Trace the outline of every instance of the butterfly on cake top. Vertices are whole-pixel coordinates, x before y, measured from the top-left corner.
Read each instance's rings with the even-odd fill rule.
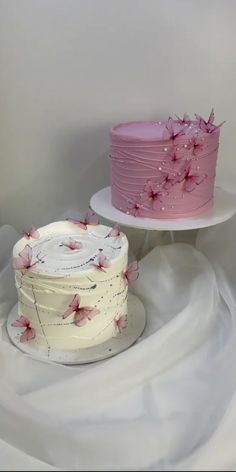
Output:
[[[128,289],[138,279],[138,265],[136,261],[128,264],[128,240],[117,224],[114,229],[100,224],[97,216],[89,210],[82,219],[74,219],[53,223],[39,229],[32,227],[29,231],[24,231],[23,236],[14,247],[13,254],[13,264],[18,294],[18,310],[19,318],[14,321],[12,325],[16,329],[21,343],[32,342],[47,350],[50,358],[50,349],[56,349],[68,351],[86,348],[97,345],[120,334],[127,328],[129,321],[127,310]]]
[[[112,204],[121,211],[136,217],[143,217],[169,219],[191,217],[204,212],[213,206],[214,188],[219,141],[220,129],[224,122],[216,125],[213,108],[207,121],[197,114],[194,121],[185,113],[182,119],[176,115],[176,120],[170,117],[165,121],[146,121],[122,123],[113,127],[110,131],[110,150],[111,174]]]

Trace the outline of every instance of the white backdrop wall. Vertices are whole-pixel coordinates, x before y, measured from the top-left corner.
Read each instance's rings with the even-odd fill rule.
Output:
[[[82,210],[86,208],[91,194],[109,181],[107,160],[109,126],[120,121],[138,119],[156,119],[174,112],[181,114],[185,111],[207,115],[214,104],[218,120],[228,120],[222,131],[218,179],[226,182],[232,189],[236,176],[235,154],[236,58],[236,0],[0,0],[0,154],[1,158],[0,177],[0,223],[9,223],[20,229],[32,223],[43,224],[55,219],[67,209]]]

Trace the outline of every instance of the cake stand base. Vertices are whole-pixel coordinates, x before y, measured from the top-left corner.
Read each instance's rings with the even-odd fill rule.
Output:
[[[113,222],[133,228],[146,230],[145,233],[142,246],[137,257],[140,259],[148,252],[150,231],[168,231],[169,233],[171,243],[175,243],[175,231],[193,230],[213,226],[223,222],[231,218],[236,212],[236,195],[233,194],[219,187],[215,187],[214,204],[212,208],[199,215],[193,217],[173,219],[156,219],[136,217],[122,212],[113,206],[111,200],[111,187],[106,187],[93,195],[90,201],[90,205],[93,211],[99,215]]]
[[[111,187],[107,187],[94,194],[90,201],[91,208],[99,215],[111,221],[118,223],[122,225],[140,229],[164,231],[179,231],[197,229],[215,225],[230,219],[236,212],[236,195],[233,194],[219,187],[215,187],[214,206],[210,209],[199,215],[193,217],[173,219],[156,219],[136,217],[122,212],[114,207],[111,202]]]
[[[23,329],[12,327],[12,323],[19,318],[18,311],[18,304],[15,305],[9,315],[7,322],[7,331],[10,339],[16,347],[32,357],[42,361],[50,361],[62,364],[71,365],[85,364],[100,361],[118,354],[125,350],[135,343],[144,330],[146,322],[146,318],[144,306],[137,296],[129,292],[128,303],[128,327],[125,329],[115,337],[99,345],[84,349],[79,349],[72,351],[67,351],[52,349],[52,347],[48,353],[48,349],[42,347],[40,350],[33,340],[26,343],[20,342],[20,335]]]

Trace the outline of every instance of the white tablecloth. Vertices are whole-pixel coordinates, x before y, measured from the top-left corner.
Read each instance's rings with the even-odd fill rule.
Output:
[[[1,324],[0,363],[0,470],[222,470],[236,470],[236,450],[235,445],[236,423],[236,311],[236,294],[235,285],[236,263],[235,250],[236,218],[228,222],[210,229],[200,231],[197,241],[197,249],[187,244],[176,244],[157,247],[142,260],[140,266],[140,277],[136,286],[136,292],[145,303],[148,317],[148,324],[144,336],[136,345],[120,355],[104,362],[81,367],[69,367],[39,362],[23,354],[10,344],[5,333],[4,324],[9,311],[16,301],[13,273],[8,261],[11,255],[12,247],[18,236],[13,228],[5,226],[0,229],[0,308]]]

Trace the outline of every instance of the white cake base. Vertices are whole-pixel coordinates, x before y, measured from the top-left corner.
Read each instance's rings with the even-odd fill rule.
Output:
[[[115,337],[99,345],[84,349],[78,349],[74,351],[66,351],[51,349],[49,353],[46,348],[39,349],[38,345],[31,341],[27,343],[20,342],[20,335],[22,332],[22,328],[18,328],[12,327],[12,323],[19,318],[18,311],[18,304],[15,305],[9,315],[7,322],[7,330],[11,341],[22,351],[29,355],[42,361],[51,361],[63,364],[84,364],[99,361],[116,355],[125,350],[137,341],[145,328],[146,320],[145,310],[143,304],[135,294],[129,293],[128,302],[128,327],[125,329]]]
[[[90,201],[91,208],[99,215],[111,221],[118,223],[122,225],[140,229],[164,231],[181,231],[202,228],[212,226],[223,222],[231,218],[236,212],[236,195],[233,194],[219,187],[215,188],[214,204],[213,208],[201,214],[194,217],[183,218],[167,220],[168,219],[155,219],[136,217],[123,213],[114,207],[111,202],[111,187],[107,187],[94,194]]]

